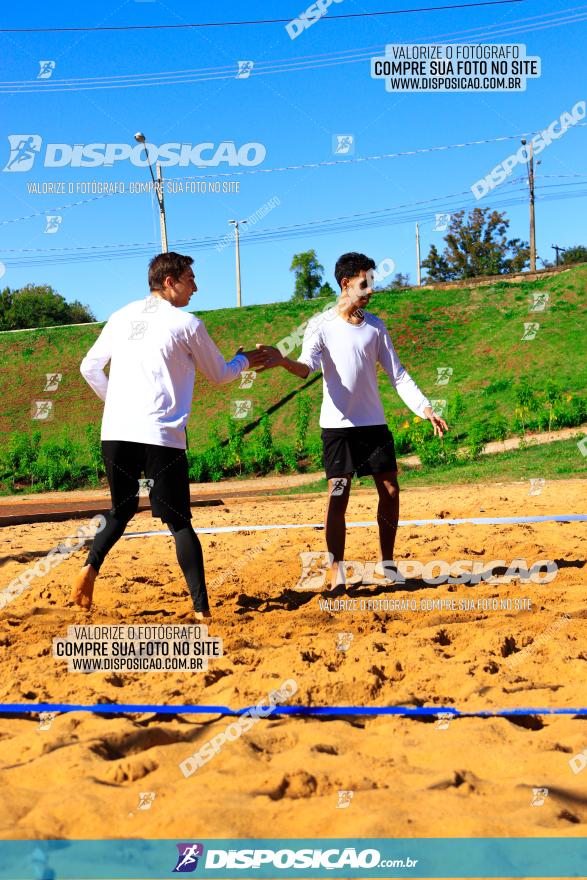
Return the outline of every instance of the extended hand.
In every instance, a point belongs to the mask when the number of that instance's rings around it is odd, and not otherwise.
[[[256,371],[259,371],[267,367],[270,356],[267,347],[257,344],[256,349],[245,351],[243,350],[243,346],[239,346],[236,354],[244,354],[247,358],[249,362],[249,368]]]
[[[258,352],[263,355],[265,359],[258,371],[262,371],[283,365],[285,359],[277,347],[258,344],[257,345]]]
[[[447,423],[433,412],[432,407],[426,407],[424,411],[424,415],[432,424],[434,431],[434,436],[442,437],[449,429]]]

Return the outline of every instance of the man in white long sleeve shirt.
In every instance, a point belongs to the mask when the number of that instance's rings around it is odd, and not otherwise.
[[[152,513],[166,522],[175,540],[177,556],[191,594],[197,619],[210,616],[201,546],[191,524],[188,465],[186,454],[186,427],[191,407],[196,369],[218,385],[238,378],[244,369],[260,367],[268,358],[262,351],[240,351],[227,363],[199,318],[180,310],[197,290],[190,257],[171,252],[157,255],[149,264],[149,297],[129,304],[112,315],[80,366],[81,373],[96,393],[105,403],[101,430],[102,450],[112,498],[112,508],[107,515],[105,527],[95,538],[87,560],[73,587],[71,599],[87,611],[91,607],[94,582],[106,555],[123,533],[128,522],[138,509],[139,478],[144,471],[149,491]],[[108,377],[103,370],[108,362],[110,366]]]
[[[399,516],[399,488],[393,437],[387,425],[377,383],[377,364],[381,366],[404,402],[415,414],[432,422],[435,435],[442,436],[447,429],[446,422],[434,414],[430,403],[401,364],[383,321],[372,314],[363,311],[373,292],[374,260],[355,252],[342,255],[335,266],[335,277],[342,291],[335,307],[311,320],[305,331],[301,354],[297,361],[284,357],[275,347],[270,361],[263,369],[280,365],[303,380],[313,371],[321,369],[323,374],[323,399],[320,417],[325,467],[329,488],[325,527],[327,548],[332,555],[331,584],[333,588],[344,582],[345,516],[353,474],[373,476],[379,495],[377,520],[379,529],[380,555],[383,571],[392,573],[395,538]]]

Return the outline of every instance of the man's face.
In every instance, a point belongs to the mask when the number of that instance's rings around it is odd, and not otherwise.
[[[194,274],[192,268],[188,267],[176,280],[171,276],[167,276],[164,281],[164,291],[169,302],[174,306],[180,308],[188,304],[193,293],[197,291]]]
[[[342,280],[342,290],[341,297],[356,307],[361,308],[366,307],[373,293],[373,270],[362,270],[359,275],[349,279],[344,277]]]

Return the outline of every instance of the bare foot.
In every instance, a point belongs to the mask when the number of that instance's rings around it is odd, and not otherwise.
[[[90,610],[92,603],[94,584],[98,572],[89,564],[82,568],[73,584],[70,596],[70,600],[86,611]]]
[[[210,619],[211,617],[211,613],[208,609],[207,611],[196,611],[194,612],[196,621],[200,622],[206,619]]]
[[[346,587],[346,578],[345,565],[343,561],[338,562],[334,562],[331,568],[331,579],[330,592],[341,587]]]

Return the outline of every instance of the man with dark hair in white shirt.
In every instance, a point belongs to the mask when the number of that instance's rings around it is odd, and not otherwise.
[[[336,263],[335,276],[342,291],[335,307],[311,319],[306,328],[300,357],[295,361],[283,356],[277,348],[272,348],[272,358],[262,369],[280,366],[302,379],[320,368],[323,373],[323,400],[320,417],[325,467],[329,490],[325,527],[327,548],[332,555],[331,588],[344,583],[345,516],[353,474],[373,476],[379,496],[377,517],[383,573],[393,574],[394,545],[399,515],[399,489],[393,437],[387,425],[377,383],[377,364],[381,365],[404,402],[415,414],[431,422],[435,435],[442,437],[447,428],[446,422],[434,413],[430,404],[400,362],[383,321],[364,310],[373,292],[374,261],[363,254],[353,252],[342,255]]]
[[[151,296],[127,305],[112,315],[80,366],[83,377],[105,403],[101,430],[102,450],[112,498],[112,508],[107,515],[105,528],[96,535],[86,562],[73,585],[71,599],[86,611],[91,608],[94,582],[106,555],[123,533],[129,521],[138,509],[139,477],[145,472],[153,515],[166,522],[175,540],[178,561],[186,579],[198,621],[210,616],[201,546],[191,524],[188,465],[186,453],[186,427],[191,407],[196,369],[216,384],[223,384],[238,378],[243,370],[260,368],[269,356],[262,350],[238,351],[232,361],[226,362],[200,319],[181,310],[197,290],[190,257],[170,252],[157,255],[150,261],[148,278]],[[109,377],[103,370],[110,363]]]

